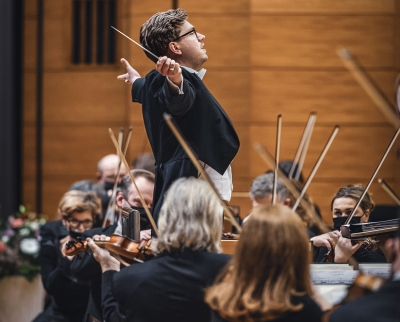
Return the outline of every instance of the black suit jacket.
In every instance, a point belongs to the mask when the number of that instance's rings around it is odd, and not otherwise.
[[[331,322],[355,321],[370,322],[383,322],[400,321],[400,281],[390,281],[378,291],[342,305],[342,306],[333,312],[329,320]]]
[[[71,263],[70,268],[75,277],[82,281],[86,281],[90,283],[90,295],[87,309],[87,313],[102,321],[103,319],[101,302],[102,292],[101,286],[102,284],[102,272],[100,264],[94,258],[91,251],[88,253],[81,253],[81,258],[75,256]],[[92,237],[97,234],[98,235],[102,234],[108,236],[112,235],[118,225],[114,224],[103,229],[101,228],[96,228],[88,230],[83,233],[82,238]]]
[[[197,170],[191,163],[186,154],[163,119],[163,113],[172,114],[182,133],[192,147],[199,159],[207,164],[222,175],[230,164],[238,151],[240,143],[238,137],[228,116],[198,76],[182,68],[183,80],[183,89],[184,95],[174,95],[169,88],[167,79],[154,69],[144,78],[137,79],[132,88],[132,101],[142,103],[142,111],[147,135],[151,145],[156,162],[156,180],[153,201],[153,215],[157,224],[158,215],[162,202],[162,198],[172,182],[181,177],[197,176]]]
[[[135,321],[140,322],[149,321],[200,322],[209,321],[211,311],[204,301],[204,289],[212,283],[219,272],[230,259],[229,255],[219,254],[200,251],[178,251],[171,253],[163,253],[151,260],[142,264],[134,264],[118,273],[114,271],[109,271],[103,274],[103,297],[104,318],[107,322],[122,321]]]

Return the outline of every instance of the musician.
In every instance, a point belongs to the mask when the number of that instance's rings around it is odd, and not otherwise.
[[[251,185],[250,190],[250,198],[252,202],[252,207],[255,208],[264,205],[272,205],[273,194],[274,186],[274,172],[268,172],[265,174],[263,174],[254,179]],[[276,194],[276,202],[290,207],[295,203],[295,199],[290,193],[282,180],[279,177],[277,181]],[[300,206],[296,208],[296,212],[302,219],[304,223],[307,227],[307,231],[310,238],[316,235],[308,227],[310,223],[307,222],[306,211]],[[244,218],[243,223],[244,223],[250,218],[251,214]],[[310,202],[307,199],[306,202]]]
[[[129,64],[125,59],[121,59],[128,73],[117,77],[132,85],[132,100],[142,104],[142,111],[146,130],[156,162],[156,178],[153,215],[155,222],[157,222],[164,195],[172,182],[181,177],[198,176],[197,171],[169,129],[163,118],[163,113],[172,114],[184,135],[191,145],[213,181],[223,200],[229,201],[233,187],[230,164],[238,151],[239,145],[239,139],[228,116],[217,101],[211,94],[202,81],[205,70],[200,68],[208,59],[204,45],[205,36],[197,31],[194,26],[187,21],[187,13],[182,9],[176,9],[157,13],[142,25],[140,32],[140,41],[143,46],[156,55],[158,60],[147,52],[144,53],[156,64],[155,68],[143,78]]]
[[[322,311],[312,298],[312,292],[309,271],[310,256],[309,251],[308,238],[301,219],[287,207],[279,204],[271,206],[262,206],[255,208],[252,216],[244,226],[234,254],[227,271],[221,273],[214,284],[207,291],[205,300],[214,311],[211,321],[283,321],[321,321]]]
[[[392,277],[381,289],[376,292],[347,303],[343,305],[335,311],[332,314],[329,321],[333,322],[344,321],[382,322],[399,321],[400,319],[400,257],[400,229],[397,235],[394,239],[389,239],[386,243],[386,247],[392,259],[392,264],[391,268],[392,272]]]
[[[165,196],[158,223],[159,235],[154,251],[158,256],[142,264],[134,264],[120,271],[120,265],[107,251],[96,246],[92,240],[88,239],[89,244],[93,251],[95,257],[101,265],[103,273],[103,299],[104,319],[109,322],[118,321],[184,321],[199,322],[210,321],[210,309],[204,302],[204,289],[211,284],[221,269],[231,257],[223,254],[217,254],[221,251],[220,244],[222,228],[222,216],[214,215],[222,212],[222,206],[205,181],[191,177],[179,179],[173,183]]]
[[[314,251],[314,258],[315,262],[326,262],[325,254],[330,250],[334,248],[334,261],[338,263],[347,262],[351,255],[358,262],[386,262],[385,256],[381,249],[373,250],[366,249],[361,241],[353,245],[351,240],[340,236],[340,228],[345,222],[353,210],[364,190],[360,185],[349,185],[340,188],[331,201],[331,205],[334,227],[334,232],[313,237],[310,240],[316,248]],[[375,206],[370,196],[367,192],[350,223],[368,223],[369,217]]]
[[[90,297],[87,312],[86,321],[92,322],[103,321],[103,317],[101,305],[101,298],[102,294],[101,289],[102,280],[101,267],[91,254],[82,253],[81,259],[75,257],[71,264],[71,269],[74,275],[81,280],[90,282]],[[117,194],[116,201],[118,207],[131,207],[137,209],[141,214],[141,225],[144,217],[143,206],[140,200],[139,195],[133,183],[132,183],[129,175],[125,175],[122,180],[120,186],[120,190]],[[150,171],[136,169],[131,171],[137,186],[149,208],[152,204],[152,198],[154,187],[154,176]],[[104,235],[109,236],[115,233],[122,234],[122,229],[119,222],[103,229],[99,228],[89,230],[83,234],[82,238],[91,237],[95,235]],[[147,230],[141,232],[141,238],[150,237],[150,230],[146,227]]]
[[[71,191],[65,193],[60,202],[58,209],[59,216],[62,216],[62,222],[68,234],[67,236],[61,234],[52,240],[48,238],[42,243],[39,257],[41,268],[41,274],[44,287],[51,297],[52,303],[52,314],[51,321],[60,321],[67,322],[82,321],[85,313],[89,297],[89,284],[77,281],[71,272],[70,266],[72,258],[68,258],[63,254],[62,250],[65,244],[68,240],[75,239],[81,235],[83,231],[92,227],[95,217],[99,214],[101,201],[94,192]]]

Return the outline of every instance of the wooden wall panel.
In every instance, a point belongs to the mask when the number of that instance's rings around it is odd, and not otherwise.
[[[365,67],[393,67],[394,47],[393,41],[394,37],[394,18],[389,16],[256,16],[252,15],[251,20],[251,60],[253,65],[267,67],[307,67],[311,68],[342,67],[342,63],[335,51],[338,46],[348,47],[360,60]]]
[[[252,74],[252,96],[251,121],[256,122],[265,122],[273,120],[280,112],[287,122],[304,122],[311,111],[317,111],[317,125],[321,122],[333,124],[354,123],[364,124],[369,123],[388,123],[387,119],[354,78],[348,71],[302,70],[265,70],[261,71],[255,70]],[[375,82],[389,100],[394,104],[394,91],[393,86],[396,75],[392,72],[370,72],[371,79]]]
[[[380,160],[395,131],[390,127],[370,127],[366,129],[342,126],[324,159],[314,179],[316,181],[320,180],[333,182],[340,178],[348,178],[349,181],[360,180],[367,182],[374,171]],[[312,169],[330,136],[333,128],[316,126],[313,133],[303,170],[303,174],[307,177]],[[293,159],[301,137],[304,127],[293,127],[285,124],[285,120],[283,119],[280,160]],[[275,150],[275,138],[276,126],[270,126],[260,127],[258,126],[251,126],[250,131],[250,141],[252,145],[257,142],[261,144],[273,155]],[[258,153],[253,149],[250,153],[250,160],[252,160],[250,167],[250,175],[253,178],[269,169],[262,160]],[[394,178],[394,168],[396,156],[396,151],[392,150],[386,159],[378,175],[388,178]]]
[[[284,14],[307,14],[311,13],[316,14],[374,14],[374,15],[378,14],[382,15],[393,14],[395,7],[395,0],[365,0],[361,1],[357,0],[340,0],[332,1],[310,0],[305,1],[303,0],[271,0],[267,1],[263,0],[250,0],[252,14],[273,14],[277,13]]]
[[[36,69],[37,53],[37,24],[36,19],[31,18],[24,20],[23,41],[23,50],[24,48],[23,57],[23,65],[24,71],[33,71]]]
[[[179,6],[187,11],[189,15],[189,20],[191,20],[191,17],[199,13],[201,14],[216,15],[228,15],[234,13],[238,13],[244,16],[244,15],[248,14],[250,6],[250,2],[246,0],[228,0],[210,1],[184,0],[179,0]]]
[[[24,125],[31,125],[35,124],[36,120],[36,74],[31,72],[25,72],[23,75],[23,121]]]
[[[120,123],[122,127],[125,116],[125,108],[126,100],[124,83],[115,79],[120,72],[103,72],[93,71],[78,72],[46,73],[44,80],[44,113],[45,124],[60,123],[89,124],[98,123],[107,124]]]

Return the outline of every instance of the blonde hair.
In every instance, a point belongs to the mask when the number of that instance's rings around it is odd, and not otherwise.
[[[169,252],[173,249],[178,249],[187,248],[193,250],[206,250],[212,252],[221,252],[220,243],[222,231],[222,218],[223,214],[222,207],[219,200],[213,193],[207,183],[202,180],[191,177],[189,178],[180,178],[173,183],[166,194],[163,205],[161,209],[158,222],[159,234],[156,246],[155,253],[159,253],[165,251]]]
[[[308,238],[305,228],[300,218],[287,207],[279,204],[278,205],[255,208],[253,214],[244,227],[237,245],[236,251],[230,263],[227,267],[231,268],[228,274],[222,272],[215,283],[207,290],[205,301],[225,319],[239,321],[265,321],[277,319],[286,311],[298,311],[302,309],[302,304],[296,305],[291,304],[291,295],[312,294],[309,270],[310,256]]]
[[[101,202],[98,196],[93,192],[89,191],[85,192],[83,191],[71,190],[64,194],[60,202],[58,208],[58,214],[64,218],[68,218],[73,212],[79,212],[90,211],[93,218],[99,214]]]

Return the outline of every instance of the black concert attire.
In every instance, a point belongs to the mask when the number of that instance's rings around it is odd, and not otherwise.
[[[120,272],[114,271],[108,271],[103,274],[103,299],[104,319],[108,322],[124,321],[151,322],[155,321],[194,322],[204,322],[210,320],[211,310],[204,301],[205,288],[212,284],[219,272],[230,259],[229,255],[213,253],[204,251],[174,250],[170,253],[164,252],[142,264],[134,264],[124,269]]]
[[[353,255],[354,259],[359,263],[386,263],[387,261],[383,251],[379,248],[376,250],[367,249],[365,245],[362,245]],[[325,255],[328,251],[327,247],[323,246],[323,247],[314,248],[313,255],[313,262],[318,263],[326,262]]]
[[[71,264],[71,271],[79,280],[87,282],[90,284],[90,295],[86,313],[86,319],[83,321],[90,321],[93,317],[99,321],[103,321],[102,307],[101,303],[102,293],[102,272],[100,264],[95,259],[92,254],[91,249],[88,253],[80,253],[81,257],[75,256]],[[113,234],[117,227],[117,223],[105,228],[96,228],[85,231],[82,235],[82,239],[84,240],[88,237],[92,237],[95,235],[104,235],[109,236]]]
[[[59,223],[60,222],[48,223],[41,228],[42,238],[39,259],[41,267],[41,271],[42,281],[45,289],[51,297],[52,312],[50,321],[55,322],[67,322],[82,321],[84,317],[89,297],[89,284],[77,280],[72,274],[70,268],[71,261],[62,255],[59,244],[60,239],[65,237],[64,232]],[[53,232],[53,240],[49,239]]]
[[[387,282],[381,289],[374,293],[369,294],[355,300],[345,303],[332,313],[329,320],[331,322],[356,321],[369,322],[396,322],[400,321],[400,279],[393,281]]]
[[[320,322],[322,317],[322,312],[319,306],[315,303],[313,299],[307,295],[301,296],[293,296],[291,300],[292,304],[296,305],[299,304],[303,304],[303,308],[299,311],[295,312],[291,311],[284,312],[281,317],[277,319],[270,321],[281,322],[305,322],[303,321],[312,322]],[[219,316],[217,312],[213,311],[212,317],[210,321],[213,322],[222,322],[227,321]],[[257,320],[258,321],[262,321],[261,319]]]
[[[132,87],[132,100],[142,104],[142,113],[147,134],[156,162],[156,178],[153,199],[153,216],[156,223],[165,193],[173,181],[181,177],[198,177],[198,172],[170,130],[163,118],[163,113],[172,114],[175,121],[200,160],[222,175],[228,167],[239,150],[239,139],[229,118],[218,102],[212,95],[196,73],[192,73],[182,67],[183,82],[182,87],[184,95],[180,95],[172,90],[167,79],[154,69],[148,73],[145,78],[140,78],[135,81]]]

